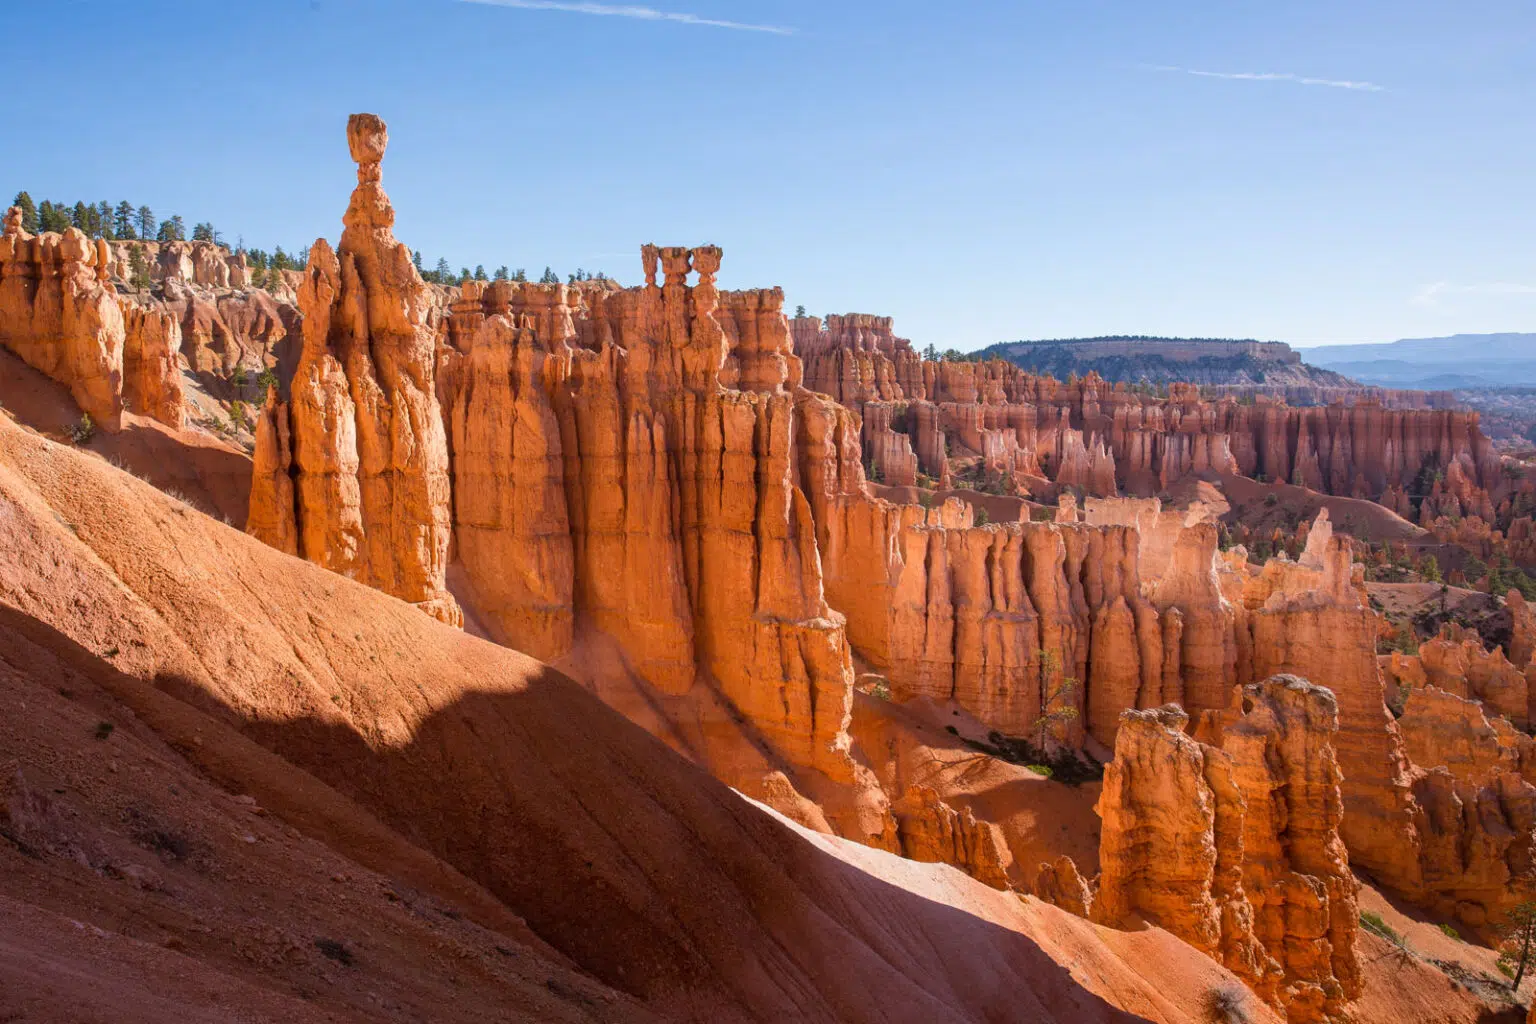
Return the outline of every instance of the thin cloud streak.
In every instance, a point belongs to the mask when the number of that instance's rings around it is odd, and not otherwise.
[[[650,7],[635,5],[616,5],[575,0],[459,0],[463,2],[519,9],[563,12],[651,21],[664,21],[692,25],[780,35],[792,35],[794,30],[786,27],[744,23],[703,17],[689,13],[661,11]]]
[[[1439,281],[1427,286],[1411,299],[1411,304],[1432,308],[1441,308],[1441,299],[1456,296],[1517,296],[1536,295],[1536,284],[1529,284],[1506,282],[1489,282],[1466,284],[1457,284],[1446,281]]]
[[[1386,92],[1385,87],[1370,82],[1347,80],[1337,80],[1303,76],[1290,73],[1222,72],[1193,69],[1175,66],[1149,65],[1145,68],[1152,71],[1181,73],[1195,76],[1231,80],[1281,82],[1368,92]]]

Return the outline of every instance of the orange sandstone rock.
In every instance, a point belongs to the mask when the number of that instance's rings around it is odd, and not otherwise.
[[[1251,680],[1278,674],[1296,674],[1330,690],[1337,697],[1340,723],[1335,745],[1344,780],[1341,788],[1346,811],[1341,828],[1352,861],[1398,892],[1416,899],[1422,892],[1410,769],[1399,732],[1384,704],[1384,683],[1373,651],[1380,620],[1369,607],[1358,566],[1352,565],[1349,540],[1334,535],[1327,517],[1321,514],[1313,525],[1300,561],[1272,560],[1258,574],[1241,582],[1239,678]]]
[[[1242,716],[1226,726],[1221,749],[1183,735],[1188,717],[1176,707],[1126,712],[1097,808],[1103,819],[1100,886],[1092,908],[1095,919],[1119,926],[1140,915],[1214,956],[1251,983],[1260,996],[1285,1008],[1289,1021],[1325,1021],[1362,990],[1360,965],[1354,949],[1356,884],[1338,831],[1343,813],[1331,741],[1338,724],[1333,694],[1297,678],[1280,676],[1244,689]]]
[[[186,417],[179,355],[181,347],[181,328],[176,319],[166,310],[124,303],[122,308],[125,328],[124,361],[124,388],[131,409],[178,429],[185,425]]]
[[[958,812],[942,800],[932,788],[912,785],[892,807],[896,817],[902,854],[912,860],[953,864],[984,883],[1000,889],[1009,888],[1007,870],[1013,859],[996,825],[978,821],[970,808]]]
[[[381,120],[371,115],[354,115],[347,128],[354,155],[364,155],[337,252],[321,239],[313,247],[298,298],[304,315],[303,349],[291,388],[291,407],[262,416],[268,443],[259,444],[252,496],[253,524],[285,518],[281,497],[271,485],[287,457],[279,451],[281,432],[271,432],[270,419],[286,414],[290,418],[291,462],[296,484],[292,516],[301,556],[406,600],[451,625],[461,622],[461,612],[444,585],[451,528],[447,441],[434,384],[434,334],[427,322],[429,297],[407,249],[392,236],[393,211],[381,186],[379,165],[388,137]]]
[[[1044,902],[1050,903],[1078,916],[1086,918],[1090,916],[1094,893],[1092,887],[1082,878],[1074,861],[1069,856],[1061,855],[1054,862],[1042,863],[1038,869],[1034,894]]]
[[[1417,767],[1413,788],[1420,809],[1424,884],[1430,904],[1476,928],[1495,922],[1520,898],[1516,881],[1531,874],[1536,858],[1536,742],[1501,719],[1485,715],[1484,706],[1430,685],[1410,689],[1399,724],[1406,748]]]
[[[6,213],[0,241],[0,343],[38,370],[69,388],[77,404],[100,428],[117,431],[123,407],[123,350],[125,338],[123,315],[115,295],[106,282],[105,243],[93,242],[77,229],[32,236],[21,229],[21,209],[13,207]]]

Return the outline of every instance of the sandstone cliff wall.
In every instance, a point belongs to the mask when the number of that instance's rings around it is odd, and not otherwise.
[[[451,523],[447,442],[435,387],[435,333],[428,324],[429,297],[406,248],[393,238],[393,211],[379,181],[388,132],[377,118],[358,116],[349,121],[348,136],[359,179],[344,220],[345,229],[336,252],[322,239],[313,247],[298,297],[303,316],[303,349],[291,386],[291,404],[267,409],[259,420],[249,528],[260,538],[281,548],[293,536],[303,557],[416,604],[447,623],[458,624],[462,616],[445,583]],[[280,420],[288,419],[288,450],[284,448]],[[294,487],[283,485],[287,465]]]
[[[117,432],[125,411],[147,416],[180,430],[187,422],[181,362],[185,355],[193,370],[210,368],[201,354],[214,343],[205,325],[217,322],[227,337],[231,333],[216,313],[205,315],[199,299],[187,297],[179,307],[174,289],[165,300],[120,296],[112,283],[116,260],[108,242],[89,239],[77,230],[33,236],[22,231],[20,210],[8,211],[0,246],[0,343],[47,376],[68,387],[77,405],[100,428]],[[264,300],[230,296],[231,306],[260,305]],[[264,366],[265,352],[248,360],[253,366]],[[268,328],[264,333],[273,344],[282,334]],[[220,359],[226,372],[237,361],[237,357]]]
[[[1290,1022],[1325,1021],[1362,991],[1361,965],[1355,951],[1357,887],[1339,831],[1344,813],[1332,743],[1339,716],[1332,693],[1295,677],[1278,676],[1244,689],[1241,715],[1226,725],[1220,747],[1204,744],[1183,734],[1189,717],[1175,706],[1126,713],[1097,808],[1103,819],[1100,883],[1090,911],[1096,920],[1122,926],[1138,916],[1167,929],[1226,964],[1267,1000],[1286,1009]]]
[[[806,361],[806,386],[828,394],[862,415],[868,402],[897,403],[909,425],[921,417],[934,421],[943,439],[926,445],[908,428],[925,473],[936,480],[946,477],[950,459],[979,460],[990,475],[1081,488],[1094,495],[1155,494],[1189,472],[1233,472],[1301,485],[1330,494],[1382,500],[1414,484],[1426,468],[1443,472],[1458,515],[1478,513],[1492,523],[1496,503],[1511,488],[1490,441],[1479,430],[1477,413],[1439,408],[1387,408],[1371,398],[1321,407],[1291,407],[1264,395],[1251,405],[1231,399],[1204,402],[1197,387],[1173,385],[1169,399],[1146,397],[1124,384],[1109,385],[1093,374],[1068,384],[1030,374],[1002,360],[979,362],[923,361],[906,340],[894,336],[886,317],[831,318],[825,330],[808,320],[794,330],[797,349]],[[890,473],[898,456],[882,428],[865,433],[865,461]]]
[[[109,430],[118,429],[123,407],[123,364],[125,336],[123,313],[108,283],[105,242],[93,241],[77,229],[32,236],[21,229],[21,211],[13,206],[7,213],[0,241],[0,343],[38,370],[67,387],[78,405],[97,425]]]
[[[621,703],[669,741],[752,794],[771,798],[788,779],[823,805],[807,811],[791,790],[782,805],[880,846],[898,844],[886,798],[850,754],[851,655],[841,617],[827,604],[807,490],[858,469],[852,418],[836,405],[797,386],[801,373],[777,289],[722,294],[715,286],[721,250],[644,247],[645,285],[623,290],[606,281],[573,287],[500,282],[462,287],[438,323],[405,251],[388,231],[393,216],[377,183],[385,136],[378,119],[355,118],[348,132],[361,173],[338,252],[317,242],[299,296],[305,341],[288,407],[272,401],[260,422],[250,530],[269,542],[443,614],[450,556],[472,616],[494,639],[563,665]],[[959,857],[968,828],[918,800],[904,818],[909,829]],[[616,680],[628,678],[635,688],[615,697]]]

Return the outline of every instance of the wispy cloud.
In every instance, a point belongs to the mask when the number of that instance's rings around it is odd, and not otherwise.
[[[1318,86],[1366,92],[1385,92],[1385,87],[1367,81],[1339,80],[1305,76],[1289,73],[1255,72],[1219,72],[1164,65],[1143,65],[1145,70],[1178,73],[1202,77],[1232,80],[1274,82],[1285,82],[1309,86]]]
[[[664,11],[641,5],[619,5],[571,0],[460,0],[464,2],[520,9],[551,11],[652,21],[662,21],[709,27],[791,36],[795,30],[787,27],[747,23],[709,18],[689,13]]]
[[[1525,296],[1536,295],[1536,284],[1505,282],[1487,282],[1467,284],[1439,281],[1424,287],[1410,300],[1412,304],[1431,308],[1443,308],[1444,300],[1458,296]]]

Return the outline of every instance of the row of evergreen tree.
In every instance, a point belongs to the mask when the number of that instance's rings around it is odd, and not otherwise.
[[[184,219],[178,214],[161,221],[147,205],[136,206],[125,200],[113,204],[105,200],[93,204],[79,201],[72,205],[45,200],[37,205],[27,191],[21,191],[11,204],[21,209],[23,229],[29,233],[50,232],[60,233],[73,226],[91,237],[109,240],[150,240],[160,242],[189,241]],[[303,269],[307,260],[303,255],[290,255],[280,246],[270,253],[260,249],[245,249],[241,239],[236,251],[245,251],[254,269]],[[230,249],[224,236],[211,222],[200,222],[193,227],[189,240],[208,242]]]
[[[467,281],[505,281],[528,282],[529,278],[524,268],[513,270],[504,265],[489,274],[483,265],[479,265],[472,271],[465,266],[455,273],[446,258],[440,258],[433,269],[426,269],[420,250],[412,253],[413,263],[423,279],[431,283],[447,285],[460,284]],[[601,281],[609,279],[601,272],[592,273],[580,268],[567,276],[567,283],[572,284],[582,281]],[[541,284],[559,284],[560,277],[547,265],[539,280]]]
[[[40,204],[36,204],[28,192],[21,191],[11,204],[21,209],[23,229],[30,233],[49,232],[61,233],[71,227],[79,229],[90,237],[111,240],[143,239],[164,242],[188,240],[183,217],[175,215],[162,221],[145,205],[136,206],[125,200],[113,204],[106,200],[95,203],[80,201],[70,204],[45,200]],[[193,227],[192,239],[223,244],[223,238],[210,223],[199,223]]]
[[[13,205],[21,208],[23,229],[29,233],[50,232],[60,233],[74,226],[89,237],[110,240],[151,240],[160,242],[187,241],[184,219],[179,214],[160,221],[147,205],[136,206],[125,200],[113,204],[105,199],[95,204],[78,201],[72,205],[45,200],[37,205],[26,190],[16,195]],[[500,266],[492,275],[481,264],[472,271],[466,267],[455,273],[446,259],[439,259],[434,269],[426,269],[420,251],[413,253],[413,263],[426,281],[447,285],[469,281],[507,280],[528,282],[527,271]],[[308,262],[302,250],[290,255],[280,245],[270,253],[258,248],[245,249],[242,238],[235,251],[244,251],[256,278],[265,279],[267,270],[303,270]],[[208,221],[194,225],[190,240],[210,242],[228,249],[224,236]],[[607,279],[605,273],[592,273],[580,268],[567,276],[568,283]],[[548,266],[539,280],[545,284],[559,283],[560,277]]]

